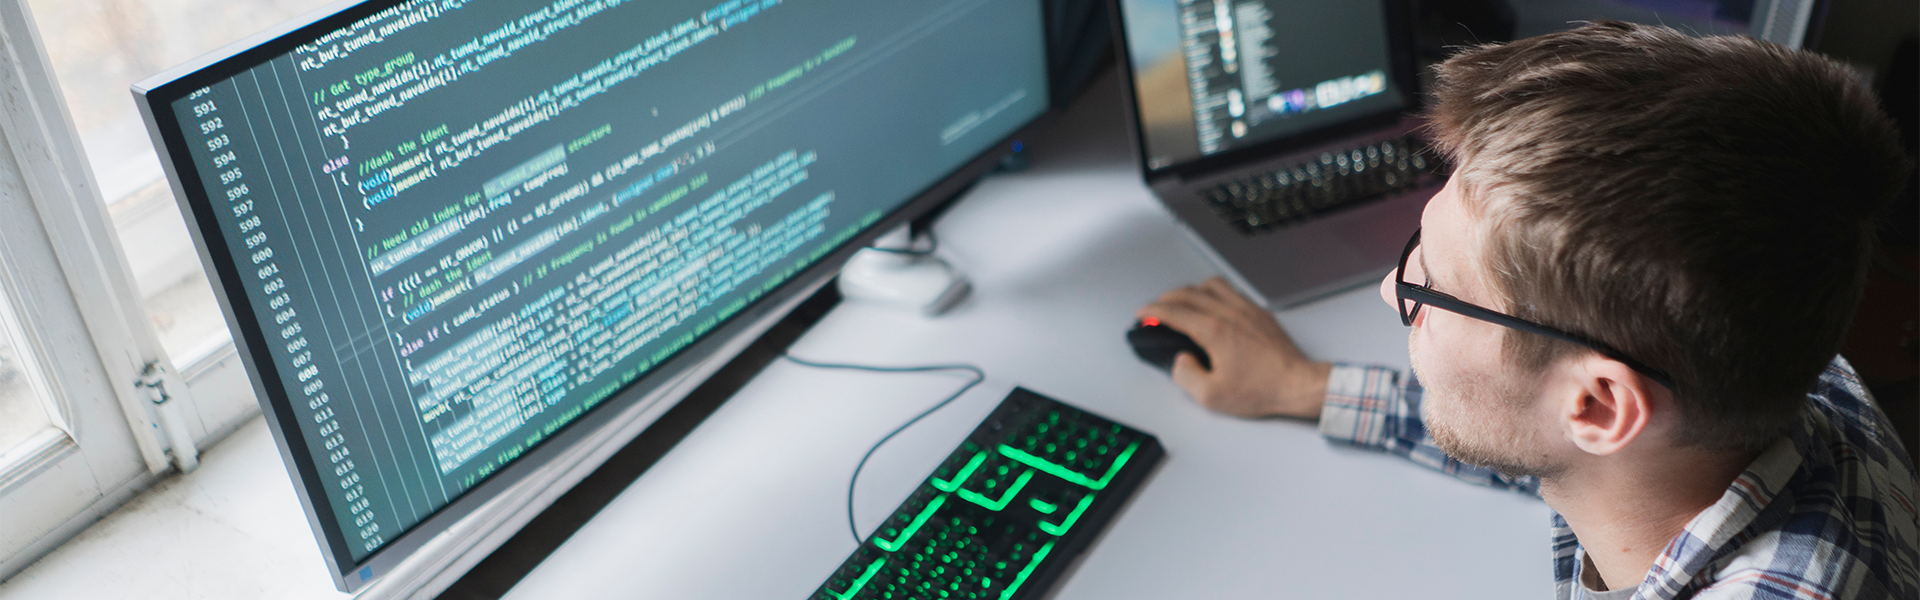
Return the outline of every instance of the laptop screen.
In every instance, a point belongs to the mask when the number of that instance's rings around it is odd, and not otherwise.
[[[1123,25],[1132,69],[1148,169],[1156,169],[1407,107],[1409,94],[1396,82],[1390,57],[1386,7],[1381,2],[1328,2],[1320,0],[1120,0]]]

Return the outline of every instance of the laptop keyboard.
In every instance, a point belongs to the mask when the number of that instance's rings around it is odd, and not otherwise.
[[[1313,159],[1225,183],[1204,192],[1203,196],[1217,213],[1242,232],[1250,235],[1289,225],[1315,215],[1443,180],[1448,169],[1416,135],[1411,134],[1339,152],[1326,152]]]

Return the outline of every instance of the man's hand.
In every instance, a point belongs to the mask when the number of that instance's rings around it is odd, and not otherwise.
[[[1237,292],[1223,278],[1215,277],[1197,285],[1173,290],[1136,312],[1139,318],[1153,318],[1186,334],[1208,352],[1213,370],[1204,369],[1195,357],[1185,352],[1176,357],[1172,372],[1172,380],[1200,404],[1217,412],[1242,417],[1287,416],[1316,419],[1322,411],[1330,363],[1311,361],[1297,348],[1272,315]]]

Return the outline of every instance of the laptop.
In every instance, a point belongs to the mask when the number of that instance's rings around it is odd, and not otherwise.
[[[1447,168],[1415,135],[1420,100],[1407,7],[1403,1],[1235,0],[1113,0],[1123,55],[1122,76],[1135,146],[1146,183],[1201,249],[1244,294],[1277,310],[1377,281],[1394,266],[1427,201],[1443,185]]]

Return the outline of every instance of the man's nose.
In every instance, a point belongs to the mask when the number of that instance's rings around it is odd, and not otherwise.
[[[1397,313],[1399,309],[1397,305],[1397,295],[1395,289],[1395,283],[1398,272],[1397,268],[1387,273],[1381,281],[1379,289],[1382,300],[1392,309]]]

